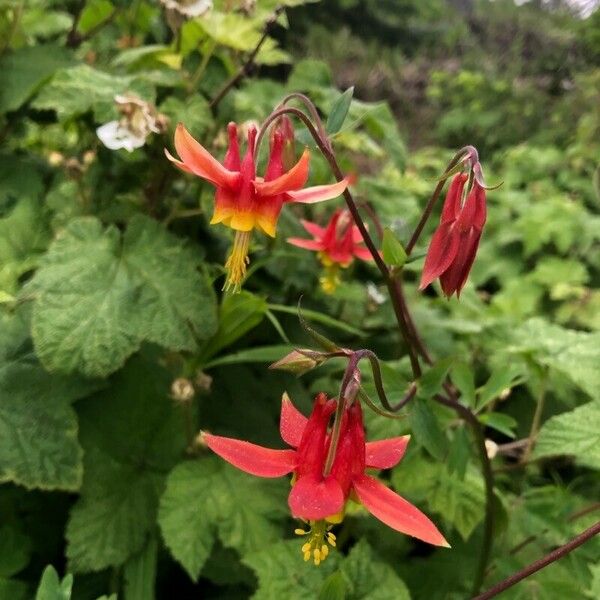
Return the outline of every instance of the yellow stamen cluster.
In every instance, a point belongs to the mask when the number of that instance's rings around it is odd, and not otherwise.
[[[246,275],[248,265],[250,261],[248,255],[251,231],[236,231],[232,250],[226,262],[225,267],[227,274],[227,278],[223,288],[224,292],[231,290],[235,293],[240,291],[242,283]]]
[[[323,273],[319,280],[322,289],[326,294],[333,294],[341,282],[341,270],[349,267],[350,263],[346,264],[337,263],[331,260],[331,258],[324,252],[319,252],[318,256],[320,261],[323,266]]]
[[[305,561],[309,561],[312,558],[315,565],[317,566],[326,559],[329,553],[328,543],[331,547],[336,547],[336,536],[331,532],[332,526],[322,519],[317,521],[309,521],[310,529],[307,531],[301,528],[295,529],[295,535],[308,536],[308,541],[303,545],[301,549]]]

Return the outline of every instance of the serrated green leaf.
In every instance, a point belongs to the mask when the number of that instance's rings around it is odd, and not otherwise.
[[[79,488],[82,476],[81,451],[77,438],[78,429],[76,415],[69,403],[83,396],[96,388],[96,384],[71,377],[52,377],[35,363],[23,361],[8,363],[0,366],[0,462],[0,482],[12,481],[28,488],[75,490]]]
[[[196,338],[206,338],[214,332],[216,323],[214,294],[205,277],[197,271],[195,256],[174,237],[162,229],[159,224],[145,217],[133,217],[122,240],[116,228],[103,229],[99,221],[93,218],[75,219],[52,244],[42,264],[27,289],[36,295],[33,313],[32,333],[37,354],[48,369],[63,372],[79,371],[92,376],[104,376],[119,368],[144,340],[178,350],[194,350]]]
[[[400,241],[396,237],[394,233],[389,228],[385,228],[382,243],[382,251],[384,260],[389,264],[400,268],[407,260],[407,255]]]
[[[152,537],[148,541],[141,552],[131,557],[124,566],[124,600],[154,600],[155,596],[155,590],[154,590],[156,574],[158,546],[156,538]]]
[[[361,540],[354,546],[345,560],[341,563],[341,570],[348,584],[348,593],[346,597],[353,600],[387,600],[392,598],[396,600],[410,600],[410,594],[406,586],[390,565],[379,560],[370,546],[365,540]]]
[[[169,476],[166,489],[160,501],[159,523],[165,543],[173,555],[182,565],[193,580],[197,580],[204,564],[210,553],[217,532],[224,546],[236,548],[243,555],[260,550],[281,536],[281,530],[270,521],[275,516],[279,516],[286,507],[281,481],[265,481],[251,477],[236,470],[217,458],[211,457],[178,465]]]
[[[0,60],[0,113],[16,110],[26,101],[59,69],[67,65],[72,59],[65,48],[55,45],[36,45],[38,46],[25,47],[4,55]]]
[[[462,537],[467,540],[477,525],[482,521],[485,511],[485,492],[483,479],[475,467],[469,467],[464,478],[460,479],[455,473],[450,474],[445,464],[441,462],[435,463],[421,459],[410,461],[393,471],[392,478],[393,485],[402,493],[406,493],[411,500],[417,500],[425,504],[425,512],[433,511],[438,514],[440,519],[456,528]],[[442,531],[446,533],[445,528],[441,527]]]
[[[332,552],[328,557],[317,569],[312,562],[303,562],[301,547],[303,543],[301,538],[273,544],[259,552],[251,554],[243,558],[242,562],[251,568],[257,575],[259,586],[252,600],[271,600],[275,598],[284,598],[288,600],[313,600],[317,598],[326,578],[334,571],[339,562],[340,558],[336,552]]]
[[[543,425],[537,438],[533,456],[537,458],[560,455],[573,455],[579,463],[593,468],[600,469],[600,429],[598,425],[600,421],[600,401],[593,401],[566,413],[552,417]]]
[[[508,349],[513,352],[532,354],[540,364],[547,366],[562,374],[583,390],[593,398],[600,399],[600,370],[598,366],[600,362],[600,332],[589,333],[570,330],[547,322],[540,318],[535,318],[528,321],[520,328],[513,332],[512,337],[514,345]]]
[[[431,455],[439,460],[444,460],[447,450],[447,439],[440,427],[436,417],[425,400],[418,398],[411,403],[410,424],[416,440],[419,444],[426,448]]]
[[[343,93],[340,96],[334,103],[329,114],[326,125],[327,132],[332,135],[338,132],[342,127],[348,113],[354,92],[354,87],[350,87]]]
[[[114,99],[115,95],[133,92],[151,103],[154,99],[154,94],[152,86],[137,77],[114,75],[94,68],[88,65],[83,64],[59,71],[32,103],[35,108],[47,110],[55,110],[60,120],[64,120],[85,113],[89,110],[93,110],[97,122],[108,121],[118,116],[114,106]]]
[[[336,571],[326,578],[319,592],[318,600],[345,600],[347,596],[347,590],[348,586],[341,571]]]
[[[42,575],[36,595],[34,600],[70,600],[73,581],[73,575],[67,574],[61,582],[56,571],[52,565],[48,565],[45,569]]]
[[[80,437],[84,452],[84,478],[80,497],[71,510],[66,532],[68,557],[71,570],[78,572],[100,571],[110,566],[119,566],[142,550],[155,526],[159,496],[164,486],[165,475],[183,454],[187,444],[183,415],[168,397],[171,380],[170,374],[147,357],[135,357],[111,379],[111,386],[77,405],[80,421]]]

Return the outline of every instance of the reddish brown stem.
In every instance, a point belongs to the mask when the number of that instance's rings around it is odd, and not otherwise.
[[[567,543],[561,546],[553,551],[497,584],[485,592],[473,598],[473,600],[488,600],[498,595],[521,581],[554,562],[559,560],[571,552],[575,549],[591,539],[600,532],[600,521],[583,532]]]

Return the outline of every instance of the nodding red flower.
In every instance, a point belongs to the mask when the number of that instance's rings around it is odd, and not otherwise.
[[[468,178],[467,173],[458,173],[453,179],[449,187],[444,203],[439,226],[432,237],[425,261],[420,286],[421,291],[439,277],[443,292],[449,298],[454,292],[458,298],[464,286],[474,261],[486,219],[486,191],[475,176],[471,189],[463,202],[464,189]]]
[[[209,153],[180,123],[177,127],[175,135],[175,147],[181,159],[176,159],[165,149],[166,156],[180,169],[204,179],[216,187],[214,214],[210,224],[222,223],[236,231],[233,248],[226,262],[227,278],[224,288],[239,291],[246,273],[251,230],[258,228],[268,235],[274,237],[278,218],[283,205],[289,202],[314,203],[334,198],[342,193],[348,185],[348,179],[329,185],[323,185],[302,189],[308,178],[310,155],[307,148],[297,163],[289,169],[284,168],[283,151],[284,140],[281,131],[276,131],[270,141],[270,151],[264,178],[257,176],[255,166],[255,145],[257,130],[253,126],[249,128],[246,153],[243,160],[240,155],[236,123],[228,124],[229,145],[222,164]]]
[[[363,244],[364,240],[358,228],[353,222],[351,214],[346,209],[338,209],[333,215],[325,227],[306,220],[301,220],[301,223],[307,232],[313,236],[313,240],[301,238],[287,238],[289,243],[298,247],[318,252],[319,258],[325,269],[325,273],[321,280],[321,285],[325,292],[332,293],[340,282],[339,272],[340,268],[347,268],[357,258],[367,261],[373,259],[369,251]]]
[[[201,437],[210,449],[237,468],[256,476],[273,478],[293,473],[292,486],[288,501],[292,515],[309,523],[310,530],[296,529],[297,535],[308,535],[308,541],[301,547],[306,561],[312,557],[316,565],[325,559],[329,551],[326,541],[335,547],[335,537],[329,530],[343,519],[345,505],[349,498],[360,502],[374,516],[393,529],[434,545],[449,546],[436,527],[421,511],[366,472],[366,468],[387,469],[394,467],[404,455],[410,436],[403,436],[366,443],[361,406],[356,402],[345,409],[342,420],[340,437],[330,473],[323,474],[330,441],[329,421],[338,403],[322,393],[316,397],[311,415],[307,418],[296,409],[287,395],[283,394],[280,427],[281,437],[294,449],[280,450],[266,448],[244,441],[203,433]]]

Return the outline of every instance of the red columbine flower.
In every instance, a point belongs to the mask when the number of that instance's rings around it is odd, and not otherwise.
[[[313,203],[333,198],[342,193],[348,184],[347,178],[335,184],[302,189],[307,181],[310,157],[308,148],[294,166],[286,171],[283,162],[283,135],[278,131],[272,136],[269,156],[264,179],[255,175],[255,143],[257,131],[255,127],[249,128],[246,155],[241,159],[237,136],[237,126],[233,123],[228,124],[229,145],[222,165],[179,123],[175,135],[175,147],[182,160],[176,159],[165,149],[167,157],[181,170],[203,178],[215,186],[215,210],[210,224],[223,223],[236,231],[233,248],[226,262],[227,278],[224,289],[239,290],[246,273],[250,236],[253,229],[258,228],[268,235],[275,237],[277,221],[283,204],[290,202]]]
[[[439,225],[432,238],[425,261],[420,286],[421,290],[428,286],[432,281],[439,277],[443,292],[449,298],[455,291],[458,298],[465,284],[475,258],[486,217],[486,190],[475,177],[470,191],[463,203],[464,188],[469,176],[465,173],[459,173],[453,178],[446,196]]]
[[[284,441],[294,449],[280,450],[266,448],[244,441],[203,433],[202,437],[209,448],[231,464],[248,473],[262,477],[279,477],[293,472],[292,488],[287,501],[293,516],[309,523],[311,530],[297,529],[296,534],[309,536],[302,549],[306,561],[312,557],[316,565],[328,555],[327,543],[335,547],[335,537],[330,531],[332,524],[342,521],[346,501],[351,498],[361,502],[370,513],[393,529],[434,545],[449,546],[437,528],[421,511],[373,477],[366,474],[366,468],[387,469],[394,467],[404,455],[410,436],[403,436],[366,443],[360,404],[355,402],[344,413],[338,446],[330,473],[324,476],[324,466],[330,443],[329,421],[336,408],[336,400],[328,400],[322,392],[316,397],[313,410],[308,419],[295,408],[287,395],[283,394],[280,427],[280,433]]]
[[[313,236],[312,240],[300,238],[288,238],[288,242],[296,246],[306,249],[316,251],[325,270],[325,274],[321,279],[321,285],[325,292],[332,293],[340,282],[339,268],[347,268],[353,261],[355,257],[364,260],[372,260],[370,252],[363,244],[364,240],[357,226],[353,224],[351,214],[346,210],[339,209],[332,216],[326,227],[322,227],[315,223],[303,219],[301,222],[306,231]]]

